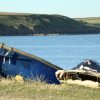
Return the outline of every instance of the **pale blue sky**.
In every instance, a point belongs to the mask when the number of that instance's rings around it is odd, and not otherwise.
[[[0,0],[0,12],[18,12],[31,13],[35,14],[33,13],[40,14],[59,14],[64,15],[69,17],[73,17],[71,18],[76,17],[100,17],[100,0]]]

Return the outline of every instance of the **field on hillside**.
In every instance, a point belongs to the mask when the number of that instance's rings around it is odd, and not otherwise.
[[[75,20],[79,20],[79,21],[88,23],[98,25],[100,25],[100,17],[92,17],[94,18],[91,17],[89,18],[75,18]]]
[[[71,85],[64,83],[60,85],[51,84],[47,84],[42,82],[43,83],[39,82],[34,82],[30,81],[26,82],[17,82],[14,80],[8,80],[2,79],[4,80],[0,80],[0,100],[99,100],[100,98],[100,88],[92,88],[81,86],[75,85]]]

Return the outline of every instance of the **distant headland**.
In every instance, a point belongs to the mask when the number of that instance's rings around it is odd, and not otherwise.
[[[90,17],[91,21],[90,23],[89,20],[90,22],[89,18],[81,19],[82,18],[77,18],[73,19],[65,16],[59,15],[55,15],[39,14],[35,14],[19,13],[5,13],[1,12],[0,15],[0,36],[26,36],[33,35],[31,36],[38,35],[69,35],[74,34],[72,35],[81,34],[99,34],[100,32],[100,23],[99,24],[97,20],[97,22],[93,23],[93,20],[96,19],[94,20],[98,19],[98,18],[93,18],[91,19]],[[100,19],[100,18],[99,19],[99,23],[100,21]]]

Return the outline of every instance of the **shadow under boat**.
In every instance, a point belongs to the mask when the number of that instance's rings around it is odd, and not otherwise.
[[[59,70],[63,69],[59,67],[41,58],[36,56],[22,51],[15,48],[11,47],[8,46],[3,43],[0,43],[0,75],[4,77],[8,76],[12,76],[13,77],[20,74],[22,76],[27,79],[31,79],[33,80],[37,78],[40,78],[41,81],[47,81],[45,82],[50,83],[59,84],[60,83],[59,80],[58,81],[55,75],[55,73],[58,69]]]

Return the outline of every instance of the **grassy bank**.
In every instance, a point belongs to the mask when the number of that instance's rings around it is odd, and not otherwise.
[[[99,100],[100,98],[100,88],[89,88],[81,86],[76,85],[60,84],[62,85],[49,84],[38,82],[34,82],[30,81],[26,82],[17,82],[13,80],[1,80],[0,83],[0,100],[32,100],[30,99],[35,100]]]

